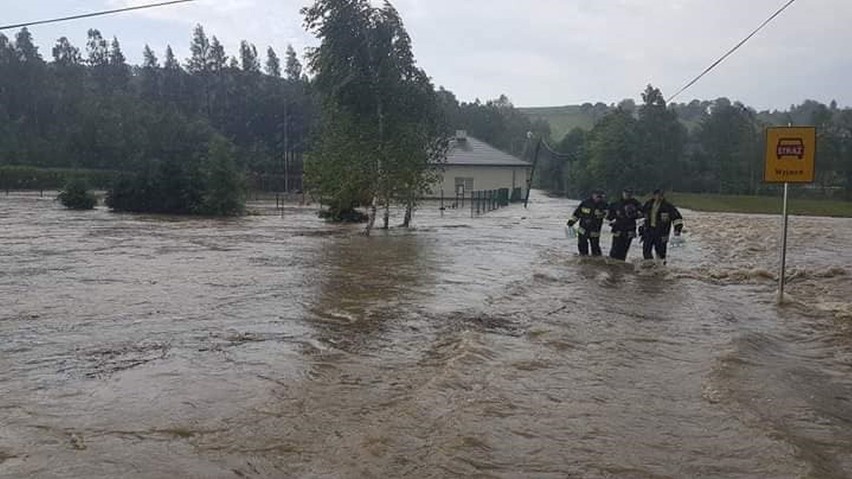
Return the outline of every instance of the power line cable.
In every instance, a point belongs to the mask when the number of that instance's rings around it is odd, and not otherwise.
[[[97,12],[76,15],[52,19],[35,21],[4,26],[0,26],[0,31],[11,29],[16,29],[31,26],[62,22],[100,16],[108,15],[131,11],[161,7],[190,2],[194,2],[196,0],[173,0],[171,1],[149,4]]]
[[[561,160],[577,160],[576,156],[572,154],[561,153],[557,151],[547,143],[547,141],[542,138],[542,144],[549,153],[554,157]]]
[[[684,86],[668,99],[666,102],[669,103],[678,96],[696,83],[735,52],[776,18],[780,15],[797,0],[790,0],[785,4],[766,20],[757,28],[720,58],[712,64],[699,75]]]

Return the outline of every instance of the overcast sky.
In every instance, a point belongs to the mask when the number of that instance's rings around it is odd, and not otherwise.
[[[671,95],[780,7],[785,0],[395,0],[413,40],[416,59],[437,84],[455,92],[463,100],[494,98],[505,92],[517,106],[549,106],[601,101],[608,103],[636,97],[649,82]],[[730,97],[761,109],[786,107],[810,98],[826,102],[835,99],[842,105],[852,105],[852,57],[848,49],[852,42],[852,0],[800,0],[729,60],[677,100]],[[44,56],[49,58],[51,45],[59,36],[67,36],[82,50],[87,28],[99,28],[106,37],[117,35],[130,62],[139,63],[145,42],[161,56],[167,43],[172,45],[179,57],[186,58],[193,25],[200,23],[223,42],[229,54],[235,54],[241,38],[255,43],[262,52],[271,44],[281,55],[289,42],[300,52],[317,42],[303,30],[299,9],[310,0],[200,0],[190,4],[31,28]],[[154,0],[0,0],[5,24],[146,3]]]

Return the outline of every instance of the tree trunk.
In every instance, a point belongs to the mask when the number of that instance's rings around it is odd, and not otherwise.
[[[389,200],[385,200],[384,206],[383,223],[383,229],[388,231],[389,227],[390,205],[390,204]]]
[[[413,212],[413,204],[410,200],[409,202],[407,202],[404,216],[403,225],[401,225],[405,228],[410,228],[411,221]]]
[[[376,218],[377,210],[377,200],[378,199],[374,198],[368,212],[368,220],[367,225],[365,231],[365,236],[370,236],[371,232],[374,227]]]
[[[384,152],[384,113],[382,97],[379,91],[379,81],[378,72],[376,68],[376,61],[368,44],[367,51],[368,57],[372,70],[374,97],[376,101],[376,110],[378,126],[378,143],[379,149],[376,161],[376,177],[373,183],[373,200],[368,223],[366,233],[369,236],[375,222],[378,197],[380,188],[383,183],[383,171],[382,156]]]

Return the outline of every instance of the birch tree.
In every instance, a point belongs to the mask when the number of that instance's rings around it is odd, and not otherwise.
[[[320,46],[308,53],[308,67],[314,74],[314,85],[322,100],[321,129],[306,170],[311,187],[329,203],[332,217],[343,217],[358,206],[368,206],[367,235],[374,227],[378,206],[384,207],[384,226],[388,227],[390,205],[397,202],[409,205],[409,218],[416,198],[424,190],[435,170],[434,159],[439,158],[446,138],[434,89],[424,71],[417,67],[411,49],[411,41],[395,8],[388,2],[374,8],[368,0],[317,0],[312,6],[304,8],[305,26],[320,39]]]

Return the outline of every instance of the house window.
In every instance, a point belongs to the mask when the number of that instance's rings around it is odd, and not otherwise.
[[[464,195],[473,191],[474,189],[474,178],[470,177],[455,177],[455,191],[456,195]]]

